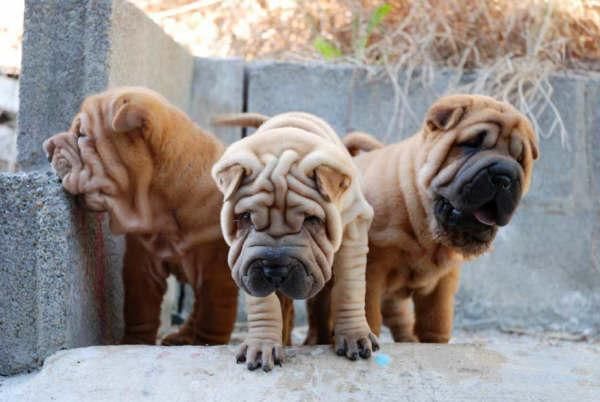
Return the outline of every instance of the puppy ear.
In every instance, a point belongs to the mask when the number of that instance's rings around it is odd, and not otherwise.
[[[145,127],[148,125],[149,121],[146,110],[139,105],[137,105],[126,98],[118,98],[113,104],[112,108],[113,112],[112,127],[115,132],[127,132],[139,128]]]
[[[239,187],[245,174],[245,170],[240,164],[235,164],[215,173],[215,179],[217,186],[224,196],[225,201],[229,200],[233,194]]]
[[[315,170],[315,179],[319,193],[323,196],[326,201],[335,201],[350,187],[351,181],[350,177],[343,173],[335,169],[325,165],[320,165]]]
[[[433,105],[428,111],[426,121],[427,126],[432,130],[442,130],[446,131],[451,129],[459,123],[465,111],[465,107],[449,102],[441,102]]]

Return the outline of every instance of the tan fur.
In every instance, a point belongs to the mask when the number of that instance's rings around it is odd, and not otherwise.
[[[141,343],[154,344],[159,323],[160,305],[166,286],[166,278],[171,272],[191,284],[195,291],[196,298],[192,314],[179,332],[166,337],[163,344],[227,344],[234,324],[237,300],[237,289],[230,276],[226,261],[227,248],[221,235],[218,217],[223,198],[210,177],[210,168],[224,151],[224,145],[212,135],[201,130],[187,116],[156,93],[143,88],[116,88],[85,99],[68,132],[58,134],[45,141],[44,146],[52,165],[62,179],[63,186],[69,193],[82,196],[89,209],[108,212],[112,233],[126,235],[126,249],[123,272],[125,295],[124,313],[125,323],[124,343]]]
[[[406,140],[358,155],[354,160],[362,174],[364,192],[376,215],[369,232],[369,250],[367,272],[367,292],[366,301],[368,321],[373,331],[379,335],[382,323],[390,328],[395,341],[447,342],[451,336],[454,296],[458,288],[460,267],[464,261],[488,250],[490,245],[463,249],[451,246],[439,234],[433,214],[433,189],[440,180],[452,180],[453,163],[463,163],[455,142],[462,141],[480,122],[494,122],[484,143],[489,151],[519,159],[524,172],[523,192],[527,191],[531,178],[533,160],[538,157],[537,138],[528,120],[510,105],[482,96],[457,95],[442,98],[432,106],[422,130]],[[307,344],[330,343],[330,324],[329,312],[322,303],[330,297],[326,289],[309,302],[310,327]],[[356,143],[353,138],[345,143]]]
[[[290,302],[282,303],[282,295],[271,291],[265,296],[252,296],[253,290],[259,293],[248,280],[250,273],[249,263],[266,258],[254,251],[268,244],[269,250],[293,249],[294,257],[304,262],[304,268],[311,279],[308,295],[313,295],[325,285],[335,273],[336,278],[329,303],[332,310],[332,329],[337,351],[352,359],[370,356],[371,351],[377,348],[377,339],[371,334],[366,320],[364,307],[367,234],[372,215],[372,211],[361,190],[357,171],[348,152],[329,125],[315,116],[304,113],[286,113],[272,118],[261,124],[256,133],[231,145],[213,169],[213,175],[226,200],[221,215],[221,224],[224,236],[230,246],[229,263],[236,281],[247,293],[248,335],[238,353],[238,362],[247,361],[250,370],[261,366],[268,371],[283,358],[282,345],[289,335],[292,323]]]
[[[344,144],[352,156],[356,156],[361,152],[367,152],[384,147],[385,145],[367,133],[357,131],[349,133],[345,136],[343,140]]]

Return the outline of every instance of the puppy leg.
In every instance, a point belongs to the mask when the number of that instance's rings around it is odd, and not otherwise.
[[[379,336],[381,332],[382,316],[381,304],[385,285],[385,275],[379,271],[377,266],[369,266],[368,264],[366,275],[366,314],[368,323],[371,329],[376,336]]]
[[[211,264],[207,269],[206,277],[200,286],[195,288],[195,296],[199,304],[195,309],[196,325],[194,344],[211,345],[228,343],[232,332],[233,332],[237,311],[238,289],[233,280],[230,272],[226,265],[226,259],[217,263]]]
[[[277,292],[277,295],[281,306],[283,323],[282,332],[282,338],[284,346],[291,346],[292,344],[291,337],[294,324],[294,309],[293,300]]]
[[[306,304],[309,326],[307,336],[304,342],[305,345],[332,344],[333,325],[331,315],[331,291],[334,279],[332,278],[317,295],[307,300]]]
[[[390,330],[395,342],[417,342],[418,340],[414,333],[414,315],[412,299],[404,295],[395,294],[385,299],[382,306],[383,322]]]
[[[420,342],[437,343],[447,343],[451,337],[454,309],[454,296],[458,288],[460,269],[455,267],[450,272],[440,279],[433,289],[428,289],[428,291],[416,291],[413,297],[415,308],[415,332]]]
[[[121,344],[155,344],[157,332],[160,324],[160,308],[163,296],[166,290],[166,280],[168,273],[162,263],[145,250],[141,244],[131,235],[127,235],[123,269],[124,301],[124,311],[125,331]]]
[[[334,322],[334,349],[338,355],[344,355],[351,360],[355,360],[359,357],[366,358],[370,357],[373,351],[379,350],[378,340],[371,330],[367,321],[365,308],[366,286],[366,264],[368,248],[367,233],[370,221],[357,218],[351,223],[346,226],[343,243],[334,260],[333,268],[335,279],[332,291],[332,306]]]
[[[274,364],[281,365],[284,357],[283,353],[282,338],[282,313],[279,300],[275,293],[272,293],[265,297],[255,297],[250,295],[246,295],[246,308],[248,315],[248,334],[245,340],[239,347],[236,357],[238,363],[247,362],[247,369],[254,370],[262,366],[264,371],[270,371]]]
[[[224,344],[228,343],[235,323],[237,308],[237,288],[226,265],[226,258],[225,251],[216,250],[211,259],[208,254],[209,250],[204,248],[196,253],[188,260],[184,261],[184,266],[181,273],[194,288],[194,303],[192,312],[179,331],[164,338],[162,342],[163,345],[182,345],[186,344],[209,345]],[[207,259],[204,264],[197,263],[201,258]]]

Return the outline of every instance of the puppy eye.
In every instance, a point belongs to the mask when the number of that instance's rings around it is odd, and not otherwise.
[[[251,216],[249,212],[245,212],[243,213],[238,215],[236,220],[241,221],[249,221],[251,220]]]
[[[306,225],[307,224],[323,224],[323,220],[320,218],[314,215],[310,215],[312,216],[307,216],[304,221]]]
[[[234,221],[238,228],[239,229],[247,228],[248,226],[252,224],[251,219],[251,214],[248,212],[244,212],[246,213],[239,214],[235,216]]]
[[[468,140],[461,143],[460,146],[466,147],[469,148],[479,148],[482,146],[486,136],[487,136],[488,132],[487,130],[480,130],[480,131],[476,133],[473,137]]]

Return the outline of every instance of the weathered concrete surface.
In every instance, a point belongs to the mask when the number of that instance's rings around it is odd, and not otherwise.
[[[22,70],[20,90],[20,107],[17,162],[20,170],[47,169],[47,162],[41,148],[42,141],[50,135],[68,128],[72,118],[85,96],[103,90],[108,86],[127,85],[144,85],[158,91],[184,110],[188,109],[193,67],[193,57],[163,32],[139,10],[124,0],[69,0],[54,2],[27,0],[25,6]]]
[[[302,111],[315,114],[326,119],[339,134],[345,132],[347,125],[349,107],[348,100],[351,94],[351,86],[353,70],[351,66],[334,66],[318,63],[255,62],[247,65],[248,82],[247,111],[262,113],[270,116],[279,113],[291,111]]]
[[[203,128],[218,136],[223,142],[230,143],[241,139],[241,129],[229,127],[214,127],[210,121],[218,114],[242,112],[243,108],[244,92],[244,61],[237,59],[223,59],[195,58],[193,80],[190,90],[191,98],[189,107],[190,117]]]
[[[364,400],[451,401],[463,400],[510,401],[596,401],[600,392],[600,345],[538,340],[531,338],[509,337],[488,343],[442,345],[420,344],[383,344],[384,349],[368,361],[351,362],[336,356],[329,347],[296,347],[288,349],[283,367],[277,367],[270,373],[248,371],[245,367],[234,363],[234,346],[214,347],[147,347],[124,346],[92,347],[59,352],[47,359],[41,372],[0,380],[0,401],[24,400],[99,401],[129,400],[161,401],[166,400],[191,401],[233,400],[246,401]]]
[[[541,159],[536,163],[531,189],[512,223],[500,230],[493,252],[465,266],[457,301],[457,328],[477,328],[534,329],[540,331],[564,331],[587,336],[600,336],[600,297],[597,290],[600,285],[600,117],[600,78],[596,75],[567,74],[554,75],[550,80],[554,90],[552,98],[564,123],[567,137],[564,144],[557,132],[548,136],[555,118],[549,107],[539,115]],[[303,110],[317,114],[329,121],[341,135],[350,130],[360,130],[372,133],[382,141],[390,143],[407,137],[418,129],[430,104],[456,83],[468,83],[475,75],[459,77],[450,70],[438,71],[422,85],[422,80],[408,80],[402,72],[393,80],[384,74],[369,75],[367,70],[350,66],[313,63],[258,62],[248,65],[248,111],[273,114],[290,110]],[[409,98],[403,99],[395,89],[398,85]]]
[[[2,288],[0,300],[0,374],[5,375],[36,367],[49,355],[60,349],[95,344],[113,343],[120,338],[122,330],[122,291],[120,271],[122,246],[120,239],[106,236],[107,231],[102,215],[84,213],[64,191],[53,174],[34,173],[26,174],[6,174],[0,174],[0,281]]]

